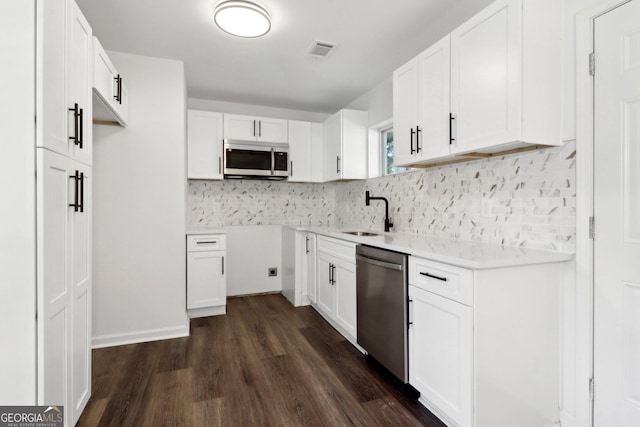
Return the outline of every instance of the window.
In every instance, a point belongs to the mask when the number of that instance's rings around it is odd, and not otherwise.
[[[400,167],[396,167],[394,164],[394,134],[392,125],[381,129],[380,128],[381,156],[382,175],[389,175],[410,170],[410,168]]]

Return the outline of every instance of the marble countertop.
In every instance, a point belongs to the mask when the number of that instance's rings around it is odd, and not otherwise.
[[[572,260],[574,255],[569,253],[503,246],[481,242],[442,238],[431,236],[391,232],[387,233],[376,231],[377,236],[357,236],[344,233],[344,231],[370,231],[356,228],[316,227],[312,226],[300,227],[283,225],[283,227],[301,231],[307,231],[359,244],[365,244],[399,252],[435,261],[470,269],[483,269],[567,261]],[[213,229],[191,229],[187,231],[186,235],[223,234],[227,232],[223,227]]]
[[[470,269],[483,269],[567,261],[574,259],[574,254],[523,248],[509,247],[479,242],[450,239],[421,235],[397,233],[386,233],[376,232],[379,236],[356,236],[344,233],[343,231],[368,231],[351,228],[340,229],[323,227],[298,227],[297,230],[303,230],[356,243],[369,245],[400,252],[435,261]]]

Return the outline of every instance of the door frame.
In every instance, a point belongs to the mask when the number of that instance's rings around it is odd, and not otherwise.
[[[594,241],[590,237],[590,217],[594,215],[594,121],[594,105],[593,76],[589,75],[589,56],[594,46],[594,22],[596,18],[632,0],[595,0],[592,5],[576,14],[575,26],[576,42],[576,149],[578,153],[576,167],[576,325],[575,333],[576,353],[576,372],[575,397],[576,411],[575,426],[592,426],[594,405],[591,399],[590,382],[594,374]]]

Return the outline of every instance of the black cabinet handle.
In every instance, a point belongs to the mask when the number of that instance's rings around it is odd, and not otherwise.
[[[222,159],[220,156],[218,160],[219,172],[220,175],[222,172]]]
[[[258,136],[261,137],[261,120],[259,120],[258,123]]]
[[[442,281],[446,281],[449,280],[445,277],[436,276],[426,272],[421,272],[418,274],[428,277]]]
[[[418,125],[417,127],[416,125],[416,153],[420,153],[421,149],[419,141],[419,138],[421,130]]]
[[[84,211],[84,173],[82,172],[80,172],[80,212],[83,213]]]
[[[69,137],[70,140],[73,140],[75,145],[79,145],[81,143],[81,139],[79,138],[80,130],[80,124],[79,120],[80,116],[80,112],[79,105],[75,103],[73,108],[70,108],[67,110],[73,112],[74,120],[74,135]]]
[[[74,175],[73,175],[68,178],[73,179],[74,179],[74,202],[68,205],[71,207],[73,207],[75,212],[79,212],[80,210],[80,205],[79,186],[81,181],[81,177],[80,172],[76,170]]]
[[[84,134],[83,125],[84,120],[83,119],[83,110],[84,109],[80,108],[78,122],[79,120],[79,140],[80,141],[76,140],[76,144],[79,145],[79,149],[83,149]]]
[[[341,172],[340,163],[341,161],[340,156],[337,156],[337,173],[340,173]]]
[[[415,132],[413,128],[411,128],[410,133],[410,154],[414,154],[415,153],[414,144],[414,138]]]
[[[333,283],[332,274],[333,271],[332,268],[332,264],[329,264],[329,282],[332,286]]]
[[[408,302],[409,304],[409,308],[407,313],[408,317],[408,330],[410,327],[413,323],[411,313],[411,304],[413,303],[413,299],[409,298]]]
[[[332,264],[332,284],[335,285],[336,281],[335,276],[335,272],[336,266]]]
[[[290,161],[290,175],[292,178],[293,174],[293,161]]]
[[[224,263],[225,259],[223,255],[221,258],[221,274],[224,275],[225,273],[225,261]]]
[[[122,104],[122,79],[120,75],[118,74],[114,79],[116,83],[116,93],[114,96],[115,100],[120,104]]]
[[[451,112],[450,114],[449,129],[450,141],[450,145],[454,143],[455,139],[454,137],[453,139],[453,122],[455,119],[454,115]]]
[[[306,237],[305,240],[306,240],[305,243],[305,253],[308,254],[309,254],[310,250],[309,249],[309,239],[310,241],[309,237]]]
[[[256,134],[256,120],[254,120],[253,123],[253,135],[255,138]]]

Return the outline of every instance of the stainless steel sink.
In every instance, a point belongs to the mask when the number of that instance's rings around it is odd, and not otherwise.
[[[349,234],[351,235],[364,237],[371,236],[379,236],[379,234],[375,233],[368,232],[364,231],[342,231],[342,233]]]

